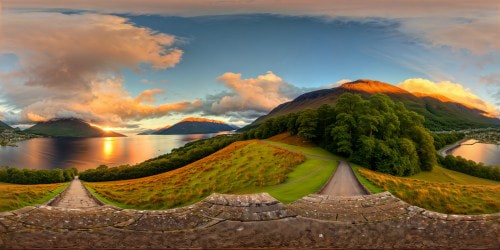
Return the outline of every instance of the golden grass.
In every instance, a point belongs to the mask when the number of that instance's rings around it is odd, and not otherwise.
[[[23,185],[0,183],[0,211],[9,211],[24,207],[26,206],[40,204],[48,201],[64,189],[69,183],[44,184],[36,185]]]
[[[314,147],[315,145],[311,142],[303,138],[296,135],[292,135],[288,132],[286,132],[274,136],[267,139],[267,140],[277,142],[284,143],[290,145],[298,146],[303,147]]]
[[[215,192],[220,193],[237,193],[240,189],[249,192],[253,189],[280,184],[286,180],[288,173],[305,160],[303,155],[275,147],[256,140],[236,142],[221,150],[207,157],[179,169],[153,176],[137,179],[120,181],[85,183],[93,193],[105,201],[121,207],[145,209],[165,209],[184,205],[196,202]]]
[[[371,182],[385,190],[390,192],[408,203],[433,211],[450,214],[472,214],[495,213],[500,212],[500,185],[465,185],[449,182],[428,181],[410,178],[392,176],[376,172],[363,168],[359,168],[359,173]]]
[[[477,177],[469,175],[455,171],[444,168],[440,166],[434,166],[432,171],[423,171],[417,174],[410,177],[410,178],[428,181],[443,182],[449,182],[466,185],[472,184],[477,185],[500,185],[500,182]]]

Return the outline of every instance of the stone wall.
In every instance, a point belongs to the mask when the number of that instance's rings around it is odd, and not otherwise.
[[[410,205],[386,192],[381,194],[347,197],[330,197],[323,195],[309,195],[289,205],[284,205],[267,194],[241,195],[229,195],[213,194],[202,201],[186,207],[160,211],[150,211],[122,209],[107,205],[88,209],[67,209],[48,206],[28,207],[11,212],[0,213],[0,244],[4,249],[41,248],[59,248],[63,249],[86,248],[100,249],[121,248],[381,248],[500,248],[499,237],[500,214],[482,215],[449,215],[432,212]]]

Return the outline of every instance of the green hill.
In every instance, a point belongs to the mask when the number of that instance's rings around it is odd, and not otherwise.
[[[369,80],[358,80],[353,82],[347,83],[335,88],[315,91],[303,94],[294,100],[280,105],[274,109],[268,114],[259,118],[243,130],[251,128],[271,118],[311,108],[315,109],[324,104],[334,105],[341,94],[347,93],[356,93],[366,97],[376,93],[383,93],[389,96],[392,100],[401,102],[410,110],[416,112],[425,117],[425,126],[433,131],[448,130],[457,130],[469,128],[492,127],[496,127],[500,126],[500,120],[485,116],[484,111],[472,108],[449,99],[445,99],[435,96],[423,95],[406,91],[393,85],[377,81]]]
[[[221,121],[213,120],[202,118],[187,118],[173,125],[174,126],[164,128],[157,131],[151,134],[162,135],[189,134],[197,134],[216,133],[226,131],[230,131],[238,129],[238,128],[225,123]]]
[[[14,129],[5,123],[1,121],[0,122],[0,130],[9,129]]]
[[[272,191],[265,188],[273,187],[281,191],[290,190],[283,186],[277,186],[291,180],[295,181],[323,164],[312,164],[312,162],[303,162],[307,159],[301,154],[292,152],[256,140],[236,142],[209,156],[181,168],[157,175],[136,179],[106,182],[86,182],[85,185],[91,189],[97,196],[103,200],[124,208],[147,209],[165,209],[190,204],[200,200],[213,193],[242,193],[267,192]],[[332,171],[332,166],[324,167],[328,172],[323,172],[323,178],[316,176],[314,180],[320,180],[309,187],[296,188],[294,192],[282,194],[285,199],[297,200],[304,195],[299,192],[304,190],[309,193],[316,192],[328,178]],[[298,169],[300,173],[294,171]]]
[[[97,127],[91,125],[82,120],[74,118],[65,118],[63,119],[54,119],[47,122],[43,122],[39,123],[28,129],[24,131],[26,132],[45,136],[62,137],[124,137],[124,135],[111,131],[105,131]]]

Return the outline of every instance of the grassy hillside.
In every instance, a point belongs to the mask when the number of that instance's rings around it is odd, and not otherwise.
[[[362,168],[358,169],[359,173],[365,178],[377,186],[392,193],[410,204],[434,211],[452,214],[472,214],[495,213],[500,212],[500,183],[474,177],[437,167],[432,172],[419,174],[411,178],[399,177],[383,174]]]
[[[372,193],[379,193],[387,190],[409,203],[431,210],[445,213],[468,214],[493,213],[500,212],[500,182],[485,179],[472,176],[443,168],[439,166],[435,166],[432,171],[422,172],[407,178],[391,176],[368,170],[350,162],[356,175],[363,185]],[[336,160],[340,159],[347,160],[340,157],[333,155],[325,150],[315,147],[296,136],[291,136],[288,134],[282,134],[270,138],[269,143],[291,150],[303,153],[306,157],[314,155],[326,159]],[[291,146],[283,142],[295,144]]]
[[[476,177],[455,171],[444,168],[440,166],[435,166],[431,172],[422,172],[408,178],[419,180],[429,181],[436,182],[448,182],[457,184],[468,185],[472,184],[477,185],[500,185],[500,182],[495,181],[482,178]]]
[[[202,199],[214,192],[221,193],[252,193],[256,190],[263,191],[265,187],[277,185],[288,181],[287,176],[293,173],[294,169],[305,172],[315,168],[315,164],[306,161],[307,164],[297,168],[305,159],[303,155],[284,150],[255,140],[234,143],[210,156],[181,168],[161,174],[143,178],[121,181],[84,183],[98,197],[110,203],[121,207],[147,209],[164,209],[193,203]]]
[[[65,189],[68,183],[47,184],[35,185],[23,185],[0,183],[0,212],[13,210],[27,206],[40,204],[48,201],[54,197],[59,193]]]

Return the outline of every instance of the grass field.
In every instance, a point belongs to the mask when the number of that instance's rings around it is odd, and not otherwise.
[[[364,169],[358,165],[354,163],[349,163],[351,166],[353,170],[353,171],[360,182],[373,194],[384,192],[385,190],[380,187],[376,185],[372,182],[366,178],[360,173],[360,169]]]
[[[306,156],[305,162],[296,167],[288,176],[285,182],[279,185],[266,187],[259,189],[258,188],[251,190],[242,190],[241,193],[246,193],[267,192],[277,199],[284,203],[289,203],[301,198],[312,193],[314,193],[321,189],[333,173],[338,164],[336,161],[327,161],[313,158]]]
[[[500,182],[495,181],[476,177],[455,171],[451,170],[439,166],[435,166],[431,172],[423,171],[422,172],[412,176],[409,178],[420,180],[438,182],[449,182],[459,184],[467,185],[471,184],[478,185],[500,185]]]
[[[120,207],[144,209],[165,209],[190,204],[200,200],[213,193],[253,193],[257,191],[264,190],[269,186],[275,186],[282,183],[286,183],[295,178],[294,170],[306,172],[310,170],[313,162],[307,161],[302,154],[292,152],[255,140],[236,142],[210,156],[181,168],[163,174],[137,179],[121,181],[84,183],[96,196],[104,201]],[[278,193],[284,193],[286,189],[278,189]]]
[[[41,204],[50,200],[67,187],[68,183],[47,184],[35,185],[23,185],[0,183],[0,212],[13,210],[27,206]]]
[[[450,173],[449,170],[437,167],[434,171],[417,175],[410,178],[399,177],[383,174],[362,168],[358,169],[359,173],[368,180],[381,188],[390,192],[410,204],[434,211],[451,214],[472,214],[495,213],[500,212],[500,185],[497,183],[489,183],[490,181],[457,173]],[[459,184],[464,182],[468,183],[467,185]]]

